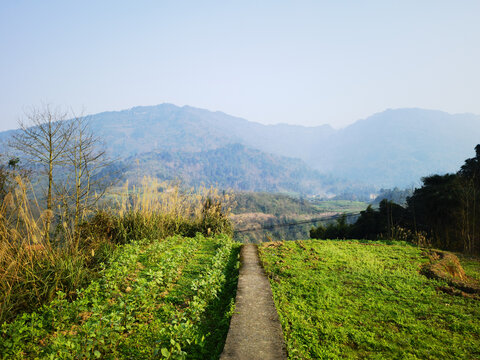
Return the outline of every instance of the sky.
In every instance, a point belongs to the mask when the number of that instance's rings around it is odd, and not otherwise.
[[[202,1],[118,1],[45,1],[1,0],[0,8],[0,131],[15,128],[28,109],[46,103],[89,114],[167,102],[181,106],[188,105],[223,112],[265,124],[284,123],[313,126],[327,123],[339,128],[389,108],[416,107],[441,110],[453,113],[480,113],[480,1],[405,0],[353,1],[286,1],[282,0]]]

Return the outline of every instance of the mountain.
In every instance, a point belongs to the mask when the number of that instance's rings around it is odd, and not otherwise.
[[[332,187],[328,182],[332,179],[347,179],[350,184],[371,187],[404,187],[419,183],[421,177],[432,174],[456,171],[465,159],[472,156],[475,145],[480,143],[480,116],[471,114],[449,114],[441,111],[417,109],[402,109],[388,110],[358,121],[344,129],[336,130],[328,125],[309,127],[283,124],[267,125],[252,122],[220,112],[213,112],[188,106],[179,107],[171,104],[163,104],[155,106],[140,106],[127,110],[101,113],[90,116],[92,129],[102,138],[113,157],[123,160],[137,158],[147,166],[155,168],[166,178],[183,176],[193,183],[203,182],[234,185],[239,188],[259,191],[269,189],[285,190],[298,189],[309,193],[315,189],[321,193],[329,192]],[[11,132],[0,133],[0,139],[10,136]],[[344,189],[347,182],[343,181],[337,190]],[[244,148],[230,147],[234,144],[242,144]],[[239,160],[232,159],[233,154],[238,154]],[[255,156],[260,158],[256,164],[253,160]],[[262,166],[266,166],[266,173],[262,173]],[[126,162],[127,169],[132,165]]]
[[[453,115],[439,111],[416,109],[388,110],[357,122],[337,132],[331,137],[326,150],[327,162],[321,159],[309,164],[317,168],[321,168],[326,172],[333,173],[337,176],[387,187],[399,186],[403,187],[419,182],[421,177],[436,173],[456,172],[463,163],[465,159],[474,155],[474,146],[480,142],[480,115],[460,114]]]
[[[312,128],[308,127],[283,124],[273,125],[264,125],[228,115],[222,112],[213,112],[188,106],[178,107],[171,104],[162,104],[155,106],[140,106],[127,110],[112,112],[106,112],[90,116],[92,127],[105,141],[112,152],[121,156],[126,156],[154,150],[167,150],[191,152],[215,149],[230,144],[238,143],[267,152],[289,157],[308,158],[318,146],[318,142],[325,140],[334,133],[334,129],[327,125]]]
[[[92,116],[92,123],[110,146],[113,153],[125,156],[156,150],[195,152],[220,148],[229,144],[238,143],[269,153],[301,159],[308,165],[325,174],[329,174],[355,182],[365,183],[383,187],[404,187],[419,182],[421,177],[434,173],[442,173],[456,171],[465,159],[473,154],[473,148],[480,140],[480,116],[471,114],[449,114],[441,111],[417,109],[405,109],[387,110],[355,123],[341,130],[335,130],[328,125],[309,127],[283,124],[275,125],[263,125],[218,112],[212,112],[187,106],[179,107],[168,103],[156,106],[132,108],[124,111],[103,113]]]
[[[164,180],[174,180],[181,179],[184,184],[190,186],[214,186],[224,189],[232,189],[238,191],[250,191],[279,192],[316,195],[324,195],[337,193],[340,187],[349,186],[329,176],[323,175],[307,166],[302,160],[294,159],[270,154],[238,144],[231,144],[221,148],[196,152],[160,151],[149,152],[130,157],[123,161],[123,176],[131,181],[139,181],[138,177],[151,176]]]

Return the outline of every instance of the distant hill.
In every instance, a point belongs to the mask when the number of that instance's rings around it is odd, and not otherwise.
[[[363,182],[371,183],[385,187],[403,187],[419,182],[421,177],[436,173],[456,172],[465,159],[474,155],[474,146],[480,142],[480,115],[462,114],[453,115],[439,111],[416,109],[399,109],[385,111],[359,121],[335,133],[330,139],[326,152],[327,161],[320,158],[315,162],[310,162],[310,165],[341,177]]]
[[[408,186],[419,181],[421,177],[434,173],[454,172],[466,158],[472,155],[474,146],[480,142],[480,116],[469,114],[454,115],[439,111],[418,109],[407,109],[387,110],[355,123],[341,130],[335,130],[328,125],[308,127],[283,124],[275,125],[263,125],[218,112],[212,112],[187,106],[179,107],[168,103],[156,106],[132,108],[124,111],[103,113],[92,116],[92,123],[115,154],[126,156],[154,150],[168,150],[187,152],[196,152],[220,148],[229,144],[238,143],[273,154],[302,159],[308,165],[323,173],[345,178],[350,181],[371,184],[381,187]]]
[[[282,192],[299,194],[324,195],[337,193],[339,187],[344,187],[349,185],[330,176],[323,175],[307,166],[303,161],[270,154],[238,144],[233,144],[220,148],[196,152],[160,151],[139,154],[128,158],[123,161],[124,167],[124,177],[132,181],[136,181],[138,176],[153,176],[165,180],[174,180],[181,179],[183,183],[189,186],[216,186],[223,189],[232,189],[238,191]]]
[[[321,194],[334,188],[326,179],[345,179],[338,190],[344,191],[346,182],[359,188],[373,187],[382,188],[404,187],[419,183],[421,177],[434,173],[442,173],[456,171],[465,159],[473,155],[474,146],[480,142],[480,116],[469,114],[454,115],[434,110],[412,109],[387,110],[355,123],[341,130],[336,130],[328,125],[308,127],[283,124],[275,125],[263,125],[225,114],[186,106],[180,107],[170,104],[163,104],[155,106],[143,106],[121,111],[106,112],[90,116],[92,126],[96,134],[102,137],[112,156],[121,160],[138,157],[148,173],[151,169],[165,177],[183,177],[193,183],[203,182],[258,191],[317,191]],[[0,139],[4,139],[11,135],[12,131],[0,133]],[[244,148],[235,147],[231,148],[232,144],[242,144]]]
[[[156,150],[170,150],[188,152],[202,151],[219,148],[229,144],[240,143],[264,151],[285,156],[305,159],[309,153],[311,158],[318,158],[314,154],[319,143],[325,140],[334,133],[334,129],[327,125],[312,128],[285,124],[273,125],[264,125],[226,114],[222,112],[215,112],[186,106],[180,107],[170,104],[162,104],[155,106],[143,106],[121,111],[100,113],[90,117],[92,126],[98,134],[102,136],[113,153],[125,156]]]

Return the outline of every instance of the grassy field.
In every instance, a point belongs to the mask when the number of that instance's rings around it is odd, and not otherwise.
[[[0,329],[0,359],[156,359],[160,358],[177,359],[191,359],[218,358],[223,348],[234,303],[238,273],[238,258],[239,246],[225,236],[206,238],[198,234],[195,238],[171,237],[161,241],[139,241],[119,247],[108,266],[103,269],[100,278],[78,293],[77,300],[68,303],[61,291],[55,300],[34,313],[24,314],[11,323],[4,323]]]
[[[474,256],[458,253],[456,253],[456,255],[459,259],[466,274],[480,282],[480,257]]]
[[[339,213],[348,212],[346,213],[354,212],[358,212],[362,211],[366,209],[369,204],[361,201],[345,200],[323,200],[321,201],[312,201],[313,205],[317,208],[318,211],[323,212],[341,212]]]
[[[480,304],[478,300],[450,295],[437,289],[445,283],[428,279],[419,273],[420,266],[427,261],[419,248],[399,243],[389,245],[377,242],[337,241],[305,241],[265,243],[259,246],[262,260],[272,286],[275,304],[279,313],[290,359],[341,359],[345,358],[392,359],[480,359]],[[479,262],[470,258],[464,263],[468,274],[478,276]]]

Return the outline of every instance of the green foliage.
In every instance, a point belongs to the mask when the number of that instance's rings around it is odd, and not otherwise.
[[[272,227],[267,231],[260,231],[240,232],[235,234],[236,241],[258,243],[274,239],[291,240],[302,239],[309,236],[309,231],[311,227],[311,223],[307,223],[302,225],[284,226],[285,224],[289,224],[307,220],[314,218],[319,218],[326,213],[349,212],[359,211],[366,208],[367,204],[362,202],[342,200],[323,200],[308,198],[300,198],[284,194],[252,193],[235,193],[235,200],[236,206],[234,206],[232,220],[236,230],[268,227]]]
[[[0,332],[0,353],[3,359],[51,358],[60,359],[143,359],[166,358],[170,359],[201,358],[202,354],[211,354],[212,358],[218,357],[227,332],[236,281],[238,258],[238,246],[225,236],[207,239],[199,234],[194,238],[171,237],[163,241],[137,241],[117,248],[108,266],[101,271],[101,276],[86,288],[78,291],[78,298],[73,302],[68,302],[60,291],[57,298],[34,313],[24,314],[11,323],[2,325]]]
[[[310,231],[310,238],[319,239],[326,239],[330,238],[335,239],[345,239],[350,234],[351,226],[347,222],[347,218],[346,214],[342,214],[334,222],[330,222],[325,226],[321,224],[317,227],[313,227]]]
[[[319,227],[312,227],[309,233],[310,234],[310,238],[315,239],[326,239],[326,227],[322,225],[317,226]]]
[[[336,218],[335,222],[329,222],[325,227],[322,223],[317,227],[312,227],[309,233],[311,238],[318,239],[326,239],[330,238],[335,239],[344,239],[350,236],[352,225],[347,223],[347,215],[343,214]]]
[[[266,243],[260,246],[260,255],[271,284],[276,307],[279,313],[290,359],[395,359],[406,358],[445,359],[475,359],[480,357],[480,311],[478,300],[447,294],[437,289],[447,285],[442,281],[429,279],[419,274],[418,269],[426,261],[420,249],[400,243],[393,245],[370,241],[310,241]]]
[[[415,231],[420,230],[426,233],[431,241],[433,246],[447,250],[462,251],[468,253],[480,254],[480,211],[480,145],[475,146],[476,156],[466,160],[464,164],[456,174],[434,175],[423,178],[423,186],[415,190],[413,194],[407,201],[407,209],[410,229]]]
[[[243,192],[235,194],[235,200],[236,204],[233,210],[233,214],[250,213],[265,213],[277,216],[292,214],[298,215],[315,214],[319,213],[317,206],[313,205],[311,201],[305,199],[292,196],[285,194],[281,194],[257,192]]]
[[[412,196],[413,192],[413,189],[404,189],[402,190],[397,187],[391,189],[380,189],[379,194],[375,199],[373,203],[378,205],[382,200],[387,199],[385,200],[391,201],[402,206],[405,206],[407,201],[408,197]]]

